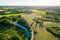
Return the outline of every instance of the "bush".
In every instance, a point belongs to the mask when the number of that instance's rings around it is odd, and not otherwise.
[[[11,39],[12,40],[18,40],[20,39],[16,36],[12,36]]]
[[[25,19],[20,18],[18,21],[19,24],[28,28],[29,29],[30,29],[29,25]]]
[[[4,35],[0,33],[0,40],[5,40],[5,39]]]

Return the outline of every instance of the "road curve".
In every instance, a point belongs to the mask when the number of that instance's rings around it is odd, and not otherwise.
[[[32,33],[31,40],[34,40],[34,33],[32,28],[31,27]]]

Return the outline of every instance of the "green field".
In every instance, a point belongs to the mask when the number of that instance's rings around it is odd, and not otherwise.
[[[59,38],[60,38],[60,27],[48,27],[47,30],[48,31],[50,32],[55,36]]]
[[[16,16],[23,16],[23,13],[19,13],[21,14],[12,14],[0,15],[0,18],[6,16],[4,17]]]

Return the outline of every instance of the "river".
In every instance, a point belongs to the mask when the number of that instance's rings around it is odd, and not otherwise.
[[[26,34],[25,34],[28,39],[29,39],[30,35],[30,33],[28,29],[24,26],[21,25],[16,22],[18,21],[15,21],[14,24],[15,25],[19,28],[20,28],[26,32]]]

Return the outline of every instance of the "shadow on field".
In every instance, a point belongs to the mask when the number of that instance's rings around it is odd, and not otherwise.
[[[54,36],[59,38],[60,40],[60,33],[55,33],[52,31],[48,29],[46,30],[49,32]],[[57,27],[52,27],[55,29]],[[59,30],[60,30],[60,29],[56,29]],[[56,32],[57,32],[57,31],[56,30]]]

